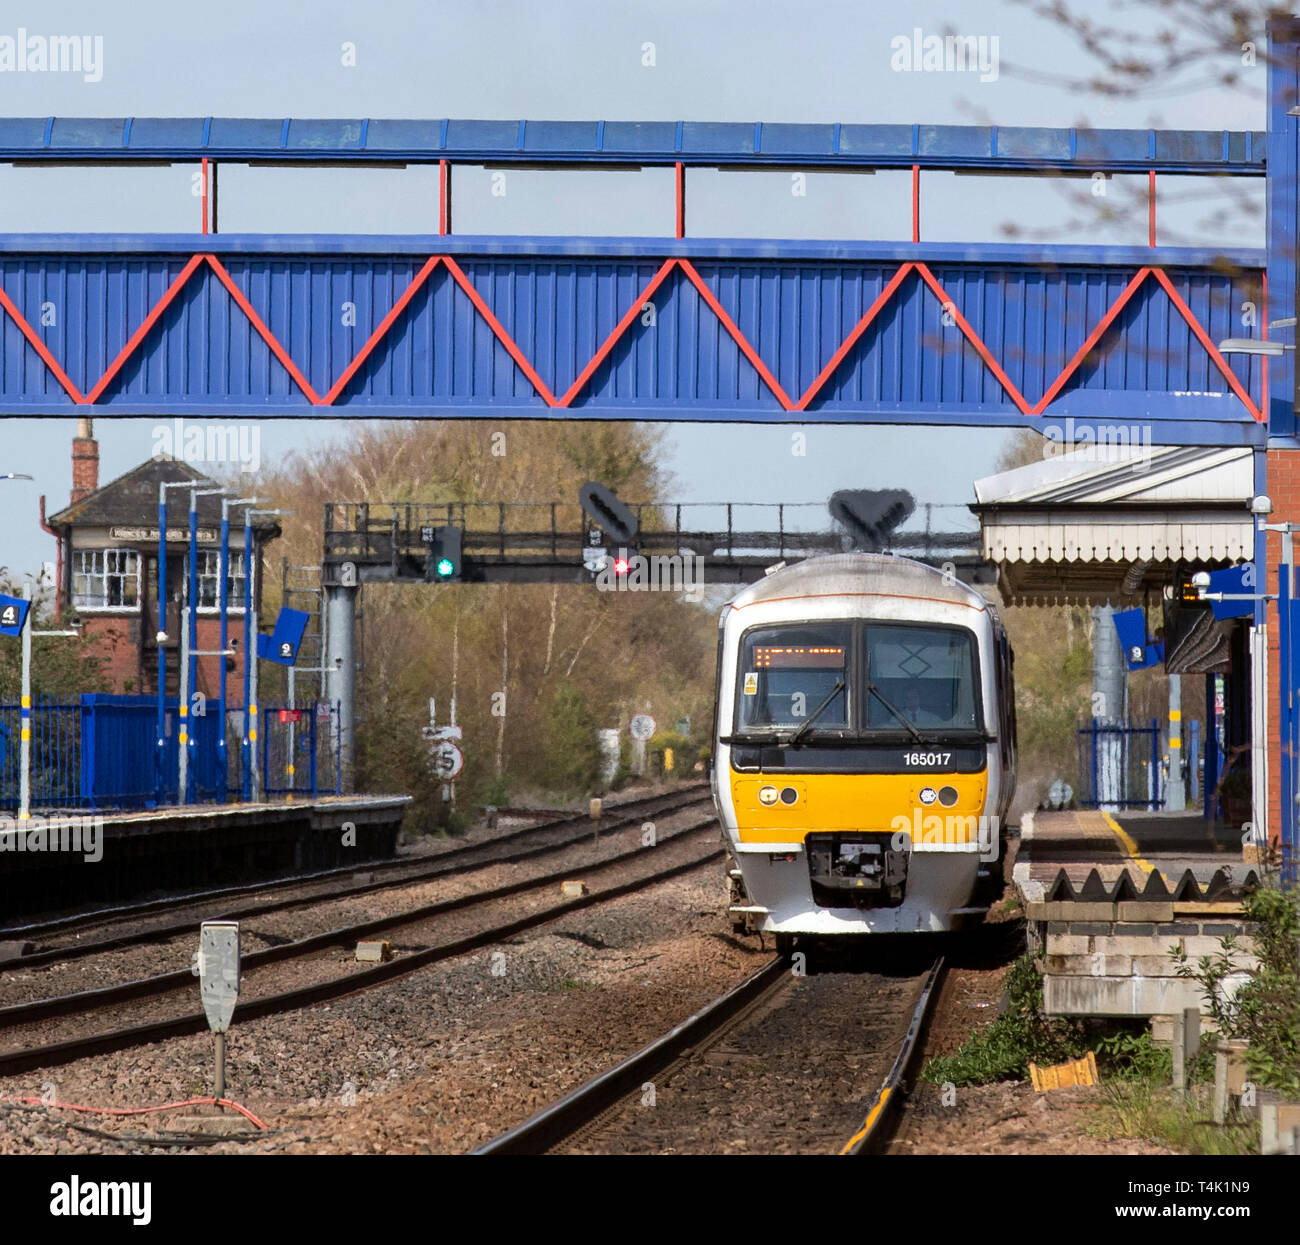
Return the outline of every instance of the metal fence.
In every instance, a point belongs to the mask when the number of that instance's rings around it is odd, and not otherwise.
[[[35,697],[31,718],[31,806],[35,808],[138,808],[179,803],[178,700],[166,699],[161,777],[157,769],[157,701],[153,696],[88,694],[75,697]],[[274,706],[265,714],[261,745],[266,794],[316,794],[341,791],[337,705],[312,703],[300,710],[301,720],[291,726]],[[199,803],[240,798],[242,707],[231,709],[226,724],[226,762],[223,767],[218,742],[222,725],[215,713],[188,718],[194,742],[190,763],[190,799]],[[0,809],[18,809],[20,794],[20,708],[17,701],[0,701]]]
[[[317,701],[293,710],[285,706],[264,706],[260,742],[260,763],[263,790],[266,795],[301,795],[340,794],[342,789],[339,759],[339,711],[336,703]]]
[[[1078,725],[1076,730],[1079,776],[1078,805],[1088,808],[1136,808],[1152,810],[1163,807],[1165,795],[1161,750],[1160,722],[1153,718],[1148,724],[1107,722],[1094,718],[1086,725]]]

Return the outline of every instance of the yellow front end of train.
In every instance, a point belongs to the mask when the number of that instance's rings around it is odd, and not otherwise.
[[[1005,816],[1015,779],[1010,650],[995,611],[974,591],[922,564],[880,555],[846,554],[809,559],[747,588],[727,605],[720,621],[714,793],[728,848],[730,911],[735,927],[779,936],[945,931],[975,914],[1001,863]]]

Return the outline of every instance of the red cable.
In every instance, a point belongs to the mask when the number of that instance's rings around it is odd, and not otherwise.
[[[29,1105],[37,1105],[110,1116],[127,1116],[144,1114],[191,1106],[214,1105],[231,1108],[246,1118],[260,1130],[266,1130],[268,1126],[240,1104],[231,1100],[211,1097],[190,1099],[160,1105],[126,1108],[106,1108],[44,1100],[38,1097],[22,1096],[16,1097],[0,1096],[0,1102],[13,1102]]]

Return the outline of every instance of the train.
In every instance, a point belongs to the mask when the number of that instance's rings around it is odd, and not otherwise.
[[[779,951],[804,937],[946,932],[979,917],[1001,890],[1007,815],[1015,787],[1016,741],[1013,652],[995,606],[946,570],[894,555],[855,552],[824,555],[777,567],[730,599],[720,612],[711,782],[726,849],[728,913],[736,932],[773,934]]]

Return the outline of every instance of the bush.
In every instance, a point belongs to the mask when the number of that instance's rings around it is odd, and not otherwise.
[[[698,752],[696,745],[688,738],[674,731],[660,731],[649,741],[648,748],[651,771],[660,775],[670,772],[665,770],[665,752],[671,748],[673,755],[673,768],[671,773],[677,776],[688,775],[692,772]]]
[[[566,685],[558,688],[546,705],[545,724],[547,751],[550,761],[544,781],[547,788],[567,798],[587,794],[595,790],[599,782],[601,758],[597,734],[599,724],[583,693],[574,687]]]
[[[1185,954],[1179,956],[1178,974],[1201,983],[1209,1010],[1224,1037],[1246,1040],[1249,1044],[1246,1058],[1248,1075],[1255,1083],[1294,1096],[1300,1092],[1300,892],[1269,887],[1254,892],[1243,902],[1245,919],[1252,924],[1258,968],[1230,999],[1222,988],[1225,978],[1241,969],[1234,935],[1223,936],[1219,954],[1201,957],[1195,967],[1188,963]]]
[[[966,1086],[1028,1078],[1028,1063],[1052,1064],[1076,1057],[1087,1049],[1082,1027],[1073,1022],[1048,1018],[1042,1013],[1043,993],[1041,976],[1035,959],[1027,954],[1011,966],[1006,977],[1007,1008],[988,1026],[974,1034],[955,1054],[931,1059],[920,1074],[925,1081]]]

